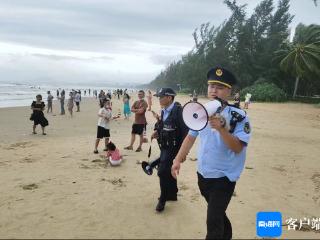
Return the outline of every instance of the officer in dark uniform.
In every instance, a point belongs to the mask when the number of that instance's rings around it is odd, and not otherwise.
[[[158,166],[158,175],[160,179],[160,188],[161,192],[158,203],[156,207],[156,211],[160,212],[164,210],[166,201],[177,201],[177,193],[178,191],[176,179],[171,176],[171,168],[173,160],[176,156],[183,141],[188,132],[188,130],[182,118],[182,108],[179,103],[174,101],[176,94],[171,88],[161,88],[154,96],[158,97],[162,108],[160,120],[156,124],[154,133],[152,134],[152,138],[156,138],[158,142],[161,151]]]

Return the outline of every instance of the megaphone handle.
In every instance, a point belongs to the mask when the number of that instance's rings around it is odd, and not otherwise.
[[[218,117],[216,116],[219,116],[220,120],[221,123],[223,128],[226,127],[226,120],[220,113],[216,113],[212,116]],[[212,129],[211,128],[212,132],[216,132],[217,130],[213,128]],[[209,118],[208,121],[210,120]]]
[[[148,158],[150,158],[151,154],[151,143],[149,149],[148,154]]]

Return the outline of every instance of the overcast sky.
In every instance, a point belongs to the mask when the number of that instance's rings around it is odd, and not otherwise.
[[[210,22],[217,26],[230,16],[230,12],[222,0],[97,0],[0,0],[0,82],[67,82],[82,83],[114,81],[118,83],[125,83],[130,82],[143,83],[150,82],[166,65],[191,49],[194,45],[192,33],[195,28],[206,22]],[[312,0],[291,0],[291,7],[290,12],[295,15],[292,28],[300,22],[307,24],[315,23],[320,24],[320,6],[315,7]],[[247,3],[248,16],[260,1],[254,0],[238,0],[240,4]]]

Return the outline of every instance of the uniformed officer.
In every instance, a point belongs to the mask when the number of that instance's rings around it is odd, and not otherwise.
[[[172,170],[172,175],[176,178],[179,173],[181,161],[182,163],[193,145],[198,134],[201,140],[198,149],[198,185],[201,193],[208,203],[207,214],[207,239],[232,239],[232,229],[231,224],[226,214],[226,210],[230,201],[235,188],[236,182],[239,178],[244,166],[247,146],[251,135],[250,125],[248,117],[244,111],[231,105],[222,104],[223,108],[219,116],[210,117],[208,126],[199,132],[190,130],[181,147],[173,163]],[[225,104],[227,99],[230,95],[232,86],[236,83],[236,79],[233,74],[224,68],[217,67],[212,69],[207,73],[208,85],[208,98],[211,100],[218,98]],[[227,124],[221,120],[221,116],[225,119]],[[225,125],[229,126],[227,129]]]
[[[161,88],[154,96],[158,97],[162,108],[160,120],[156,124],[155,130],[151,137],[157,139],[161,151],[159,161],[158,170],[158,174],[160,181],[160,196],[156,207],[156,211],[160,212],[164,210],[166,201],[177,201],[177,193],[178,191],[176,179],[171,175],[171,168],[173,160],[176,156],[183,141],[188,132],[188,130],[182,118],[182,108],[179,103],[174,101],[176,94],[171,88]]]

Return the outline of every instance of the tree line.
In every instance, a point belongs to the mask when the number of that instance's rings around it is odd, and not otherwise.
[[[289,13],[290,0],[279,0],[275,8],[273,0],[263,0],[256,7],[251,16],[247,16],[246,5],[239,5],[236,0],[225,0],[224,2],[231,11],[231,16],[218,26],[213,26],[210,22],[202,24],[193,31],[194,47],[177,61],[170,63],[148,86],[154,88],[167,86],[177,89],[181,87],[183,91],[192,93],[193,89],[199,93],[205,93],[207,88],[206,73],[212,66],[219,66],[227,68],[234,72],[238,80],[238,88],[241,89],[259,84],[271,84],[282,90],[289,96],[301,95],[310,96],[320,93],[320,25],[313,24],[308,26],[301,23],[296,28],[292,42],[290,38],[291,30],[289,26],[294,16]]]

